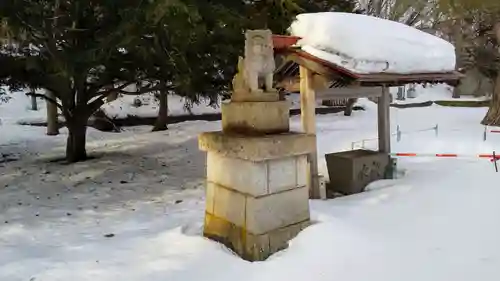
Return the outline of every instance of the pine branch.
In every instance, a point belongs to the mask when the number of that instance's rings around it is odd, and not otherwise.
[[[156,85],[158,86],[145,88],[135,92],[133,92],[121,90],[120,91],[119,93],[125,95],[139,95],[148,93],[162,90],[165,88],[160,86],[160,85]]]
[[[55,100],[46,96],[46,95],[34,93],[29,92],[31,93],[26,93],[26,96],[34,97],[38,97],[43,99],[54,104],[62,111],[64,111],[64,109],[62,105],[61,105]]]
[[[102,95],[91,102],[87,105],[89,109],[89,114],[91,115],[99,109],[105,103],[104,100],[109,94],[105,94],[107,95]]]

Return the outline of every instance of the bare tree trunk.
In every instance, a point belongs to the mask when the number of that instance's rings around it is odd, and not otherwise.
[[[163,131],[169,129],[167,128],[168,120],[168,94],[166,91],[162,91],[159,95],[159,109],[158,116],[155,123],[152,131]]]
[[[47,114],[47,135],[58,135],[59,133],[58,118],[58,111],[57,104],[53,103],[56,102],[57,100],[56,96],[50,91],[46,90],[46,96],[53,101],[55,101],[53,102],[46,100]],[[54,11],[54,26],[56,25],[57,21],[57,12],[59,8],[59,6],[60,0],[56,0]],[[55,34],[53,34],[53,38],[55,38]]]
[[[456,20],[453,25],[452,28],[453,40],[455,44],[456,56],[456,64],[460,71],[464,71],[463,70],[459,68],[462,68],[463,48],[464,43],[463,36],[461,30],[461,23]],[[460,87],[456,86],[453,90],[452,97],[453,98],[460,98]]]
[[[46,134],[49,135],[58,135],[59,133],[58,118],[58,109],[56,104],[47,100],[46,102],[47,112],[47,130]],[[57,100],[55,96],[52,92],[48,91],[46,91],[46,93],[47,97],[53,100]]]
[[[481,124],[491,126],[500,126],[500,73],[499,73],[495,82],[494,90],[492,98],[490,107],[486,115],[482,121]]]
[[[500,126],[500,70],[497,66],[497,72],[498,70],[496,81],[495,81],[491,104],[489,110],[484,118],[481,123],[484,125],[493,126]],[[500,43],[500,22],[495,25],[495,33],[497,41]],[[500,48],[499,51],[500,54]]]
[[[69,163],[73,163],[86,160],[87,158],[86,147],[86,143],[87,117],[79,115],[75,115],[74,117],[66,122],[69,133],[67,141],[66,152],[66,159]]]
[[[35,96],[31,96],[31,110],[36,111],[38,110],[37,99]]]

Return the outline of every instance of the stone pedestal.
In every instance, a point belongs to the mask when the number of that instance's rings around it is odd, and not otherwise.
[[[203,133],[199,139],[200,149],[207,152],[207,171],[206,212],[204,230],[204,235],[229,247],[243,258],[252,261],[263,260],[272,254],[287,247],[288,241],[309,225],[309,192],[307,188],[307,154],[313,150],[315,141],[314,136],[296,133],[286,133],[274,135],[252,136],[219,132]]]
[[[228,133],[237,133],[249,135],[278,134],[281,133],[285,133],[289,131],[289,113],[291,105],[289,101],[253,102],[236,102],[232,101],[227,103],[223,103],[221,108],[222,116],[222,124],[223,132]]]
[[[225,245],[233,250],[244,259],[251,261],[264,260],[272,254],[287,247],[288,241],[309,225],[308,158],[309,153],[315,152],[315,136],[289,132],[289,118],[290,102],[280,100],[280,95],[273,87],[273,78],[276,67],[274,60],[272,32],[268,30],[250,30],[245,33],[245,57],[238,60],[238,71],[232,81],[233,89],[230,102],[222,104],[222,132],[203,133],[199,139],[200,149],[207,152],[207,169],[206,212],[204,226],[204,235]]]

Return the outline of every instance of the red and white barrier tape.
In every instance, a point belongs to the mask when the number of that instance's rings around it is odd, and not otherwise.
[[[440,154],[418,153],[392,153],[389,155],[397,157],[428,157],[449,158],[485,158],[490,159],[490,161],[500,160],[500,155],[486,154],[467,155],[465,154]]]

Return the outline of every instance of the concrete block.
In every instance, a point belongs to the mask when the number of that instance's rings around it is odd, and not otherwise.
[[[280,192],[286,190],[297,188],[297,166],[296,157],[289,157],[283,159],[275,160],[271,160],[268,162],[269,172],[269,194]]]
[[[314,151],[316,139],[314,135],[309,135],[301,133],[287,133],[276,135],[254,136],[250,136],[234,134],[225,134],[222,132],[209,132],[203,133],[199,136],[199,147],[202,151],[215,152],[229,158],[236,158],[258,162],[267,160],[278,159],[295,156],[304,155]]]
[[[256,235],[246,232],[245,250],[243,256],[242,254],[243,259],[251,261],[263,261],[269,257],[273,253],[270,249],[270,237],[268,234]]]
[[[308,164],[307,155],[302,155],[297,157],[297,162],[296,160],[297,166],[297,186],[301,187],[302,186],[306,186],[308,183],[307,174],[308,176]]]
[[[235,102],[223,103],[221,107],[222,119],[222,127],[224,132],[229,133],[238,133],[251,135],[276,134],[288,132],[290,128],[289,123],[290,113],[289,115],[290,105],[290,101],[274,101],[272,102]]]
[[[204,232],[204,236],[213,240],[219,242],[235,252],[237,254],[244,259],[250,261],[262,261],[268,258],[273,252],[270,251],[270,238],[268,234],[258,235],[250,233],[243,228],[235,225],[233,223],[217,217],[209,213],[205,213]]]
[[[204,232],[204,236],[220,243],[232,250],[242,258],[249,261],[263,261],[273,254],[288,247],[288,242],[295,237],[304,229],[310,225],[309,220],[275,230],[265,234],[258,235],[250,233],[243,228],[235,225],[223,219],[217,217],[207,212],[205,216]]]
[[[309,220],[302,222],[291,225],[272,231],[267,234],[269,238],[270,252],[275,253],[282,250],[286,249],[289,245],[289,241],[296,237],[301,231],[310,226],[311,222]]]
[[[224,187],[208,181],[209,189],[214,189],[213,211],[213,215],[224,219],[236,225],[241,227],[245,227],[245,218],[246,196],[242,194],[228,189]]]
[[[213,152],[208,152],[207,159],[207,180],[248,195],[249,194],[253,196],[260,196],[268,194],[267,178],[268,178],[267,162],[256,162],[234,158],[229,158]]]
[[[279,228],[300,222],[305,221],[309,219],[309,192],[307,187],[302,187],[262,197],[254,198],[247,198],[246,215],[246,227],[249,232],[256,234],[263,234],[275,229]]]
[[[236,225],[228,221],[221,218],[217,217],[212,214],[207,212],[205,215],[203,236],[207,237],[224,245],[236,253],[241,256],[245,255],[246,246],[245,233],[244,228],[236,226]]]
[[[263,92],[234,92],[231,96],[231,101],[234,102],[270,102],[279,101],[279,97],[280,97],[278,92],[265,92],[261,91]]]
[[[206,204],[205,208],[207,212],[214,213],[215,193],[216,189],[214,184],[209,182],[207,182],[206,185],[205,200]]]
[[[383,179],[384,178],[384,174],[389,164],[390,157],[387,154],[374,151],[364,150],[354,150],[350,151],[347,151],[329,154],[325,155],[330,182],[328,187],[331,191],[343,194],[349,195],[363,192],[366,186],[372,182]]]

